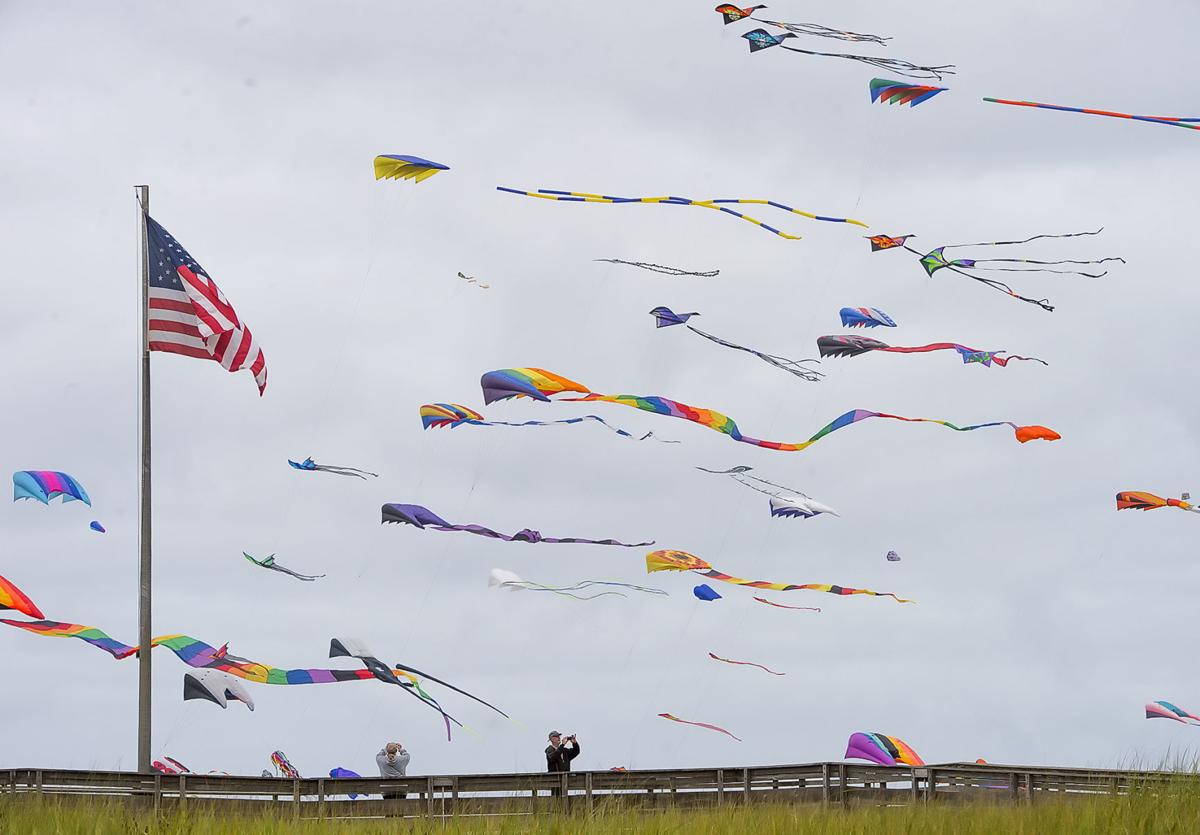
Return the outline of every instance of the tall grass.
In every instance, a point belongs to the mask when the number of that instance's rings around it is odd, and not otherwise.
[[[290,816],[228,815],[201,811],[161,816],[156,822],[150,814],[120,804],[17,800],[0,801],[0,833],[27,835],[243,835],[371,835],[401,831],[418,835],[473,833],[502,835],[590,833],[594,835],[723,835],[729,833],[764,835],[964,835],[1044,835],[1048,833],[1146,835],[1200,833],[1200,790],[1176,787],[1169,791],[1141,792],[1125,797],[1040,802],[1033,805],[936,805],[887,808],[823,808],[812,806],[769,806],[702,811],[631,812],[600,813],[589,820],[584,814],[426,820],[293,820]]]

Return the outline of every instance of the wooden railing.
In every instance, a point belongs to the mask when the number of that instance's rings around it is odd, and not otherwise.
[[[1019,802],[1126,794],[1136,788],[1166,791],[1176,786],[1200,787],[1200,774],[965,764],[944,764],[921,767],[885,767],[843,763],[706,769],[424,776],[395,780],[379,779],[283,778],[18,769],[0,770],[0,794],[4,798],[31,798],[134,800],[158,812],[200,807],[268,811],[300,817],[364,817],[386,815],[427,815],[432,816],[522,814],[569,811],[590,813],[606,808],[718,807],[752,803],[799,803],[893,805],[939,802]]]

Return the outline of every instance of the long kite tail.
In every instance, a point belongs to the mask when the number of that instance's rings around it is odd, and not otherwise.
[[[764,598],[755,596],[753,599],[758,602],[774,607],[795,610],[814,611],[820,613],[821,609],[818,607],[811,607],[793,606],[777,603]]]
[[[890,597],[900,603],[913,603],[913,600],[900,598],[894,593],[883,593],[865,589],[858,589],[832,584],[792,584],[774,583],[766,581],[748,580],[731,576],[715,569],[710,569],[706,571],[696,571],[699,575],[733,584],[777,591],[809,590],[845,596],[860,595]]]
[[[954,65],[922,66],[898,59],[848,54],[822,52],[793,47],[783,44],[778,45],[786,50],[811,55],[825,57],[834,57],[858,61],[910,78],[921,79],[935,79],[941,81],[944,74],[955,74],[953,69]]]
[[[701,722],[696,722],[682,719],[669,713],[661,713],[657,716],[679,723],[686,724],[718,732],[726,735],[741,743],[741,739],[727,730],[718,726]]]
[[[1125,260],[1120,257],[1108,257],[1106,258],[1086,261],[1078,260],[1042,261],[1030,259],[973,259],[972,268],[993,271],[998,271],[1022,273],[1040,272],[1061,275],[1075,275],[1088,278],[1102,278],[1108,274],[1107,270],[1100,273],[1092,273],[1080,270],[1066,270],[1048,269],[1041,266],[1035,266],[1028,268],[979,266],[984,264],[997,263],[1006,263],[1040,265],[1059,265],[1074,264],[1078,265],[1099,264],[1116,261],[1125,264]]]
[[[486,701],[472,694],[438,678],[411,667],[396,662],[395,668],[427,679],[435,682],[475,701],[487,707],[506,718],[511,718],[508,714]]]
[[[378,477],[378,474],[360,469],[348,467],[340,467],[328,465],[317,465],[315,470],[327,472],[339,475],[358,477],[365,480],[368,477]]]
[[[690,271],[673,267],[644,262],[633,262],[620,259],[609,259],[594,259],[595,261],[627,265],[658,273],[679,277],[683,276],[706,277],[714,277],[719,275],[720,270],[702,271]]]
[[[807,359],[795,360],[768,354],[724,340],[700,330],[689,324],[687,328],[697,334],[719,345],[752,354],[773,366],[809,382],[817,382],[824,376],[821,372],[805,367],[804,363],[820,362],[815,359]]]
[[[707,653],[711,659],[729,664],[755,667],[775,676],[784,676],[786,673],[774,671],[763,665],[752,662],[737,661],[720,657],[711,652]]]
[[[871,42],[885,47],[891,38],[870,34],[865,34],[833,29],[819,24],[805,23],[791,23],[767,20],[751,16],[751,20],[799,34],[830,38],[853,42]]]
[[[1200,119],[1188,117],[1177,117],[1145,116],[1093,109],[1072,107],[1028,101],[1009,100],[987,97],[982,101],[1005,105],[1026,107],[1126,119],[1154,123],[1171,125],[1200,131],[1200,125],[1189,123],[1200,122]]]
[[[990,246],[1001,246],[1020,245],[1043,239],[1058,239],[1098,236],[1104,231],[1103,227],[1093,231],[1088,231],[1073,233],[1045,234],[1037,234],[1021,240],[1008,241],[980,242],[965,244],[958,244],[944,245],[939,249],[967,247]]]

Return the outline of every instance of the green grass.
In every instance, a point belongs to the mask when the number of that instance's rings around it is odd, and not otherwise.
[[[747,809],[600,814],[589,822],[584,815],[436,820],[293,821],[290,817],[246,815],[222,816],[204,812],[164,816],[156,824],[150,816],[118,804],[0,801],[0,833],[28,835],[318,835],[369,835],[400,832],[422,835],[473,833],[502,835],[591,833],[595,835],[721,835],[731,833],[758,835],[885,835],[1024,835],[1116,833],[1123,835],[1191,834],[1200,832],[1200,792],[1188,788],[1157,796],[1147,793],[1122,798],[1045,802],[1033,805],[937,805],[925,807],[839,809],[810,806],[769,806]]]

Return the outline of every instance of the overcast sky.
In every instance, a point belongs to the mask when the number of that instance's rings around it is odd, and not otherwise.
[[[249,373],[162,353],[153,357],[155,634],[184,633],[276,667],[324,667],[331,636],[361,637],[379,656],[425,669],[502,706],[519,724],[430,686],[471,729],[447,745],[438,715],[381,683],[251,688],[258,710],[181,701],[183,664],[163,649],[154,654],[154,749],[194,768],[257,774],[280,748],[306,776],[342,766],[368,775],[385,740],[404,742],[415,774],[539,770],[548,729],[578,733],[584,750],[576,768],[722,766],[837,760],[854,730],[899,735],[927,760],[1108,766],[1158,762],[1192,743],[1191,729],[1142,719],[1142,704],[1160,698],[1200,710],[1200,675],[1186,650],[1200,576],[1194,544],[1200,520],[1176,510],[1115,513],[1116,490],[1199,491],[1194,373],[1196,134],[1150,124],[983,104],[983,95],[1187,117],[1197,4],[1090,2],[773,2],[768,17],[894,36],[887,48],[805,37],[790,44],[958,66],[944,94],[914,110],[871,105],[869,65],[771,50],[757,54],[705,3],[492,3],[0,3],[0,266],[2,272],[0,470],[65,469],[83,482],[95,505],[0,504],[0,569],[56,620],[92,625],[136,643],[138,286],[134,184],[150,183],[152,214],[206,267],[265,349],[271,383],[260,400]],[[132,768],[136,762],[137,668],[87,646],[8,629],[0,634],[2,767]],[[1105,279],[1010,274],[1017,291],[1058,305],[1051,314],[945,272],[930,280],[908,252],[871,253],[859,227],[817,223],[758,205],[747,212],[805,239],[787,241],[724,214],[670,206],[561,204],[498,193],[495,185],[639,195],[770,198],[810,211],[863,218],[875,233],[916,233],[921,246],[1099,229],[1104,235],[988,253],[1050,259],[1125,256]],[[605,393],[659,394],[731,415],[750,436],[795,443],[853,407],[969,423],[1002,420],[1055,427],[1062,441],[1019,446],[1006,428],[959,434],[934,425],[869,420],[798,454],[758,449],[696,425],[608,404],[482,403],[477,379],[489,369],[542,366]],[[453,522],[561,536],[647,540],[694,553],[736,577],[890,590],[917,603],[796,591],[771,597],[821,614],[757,605],[752,590],[716,583],[722,601],[696,601],[692,575],[644,574],[644,549],[513,543],[378,523],[382,502],[420,503]],[[963,366],[952,352],[825,361],[825,381],[810,384],[681,329],[654,330],[650,307],[702,312],[701,329],[778,355],[815,357],[817,336],[840,333],[840,306],[879,306],[901,325],[876,336],[899,346],[949,341],[1045,358],[1051,365]],[[596,414],[638,435],[650,430],[679,445],[624,440],[594,425],[421,431],[419,405],[460,402],[500,421]],[[838,508],[841,518],[772,519],[765,497],[693,468],[742,465]],[[493,566],[551,585],[601,578],[662,587],[671,597],[573,599],[487,589]],[[378,153],[420,154],[452,169],[420,184],[374,181],[370,161]],[[604,257],[721,271],[717,278],[672,278],[596,260]],[[291,471],[287,457],[378,471],[371,482]],[[242,550],[327,578],[310,584],[249,566]],[[658,719],[660,711],[729,728],[744,742]],[[785,671],[784,678],[710,661],[708,652]],[[483,291],[454,277],[459,270],[492,285]]]

